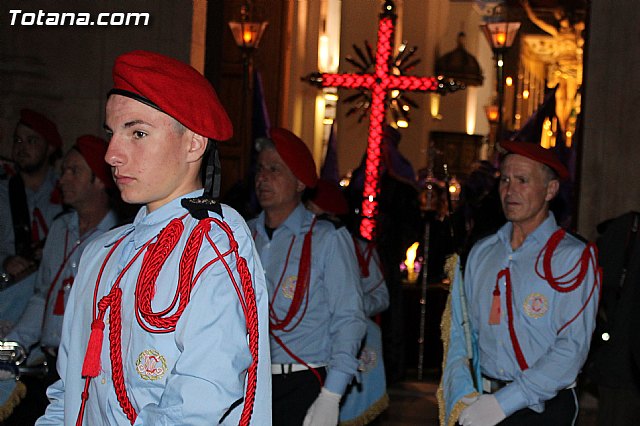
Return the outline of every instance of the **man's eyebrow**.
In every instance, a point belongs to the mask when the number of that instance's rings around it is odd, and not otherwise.
[[[150,123],[143,120],[134,120],[124,123],[123,127],[125,128],[129,128],[140,124],[145,125],[152,127],[156,127],[151,124]],[[112,131],[112,129],[105,123],[104,122],[103,127],[105,131]]]
[[[150,123],[143,120],[134,120],[124,123],[123,127],[125,128],[129,128],[140,124],[149,126],[154,127],[154,126],[150,124]]]

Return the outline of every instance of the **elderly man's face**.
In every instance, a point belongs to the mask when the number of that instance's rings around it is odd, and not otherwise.
[[[261,207],[267,211],[271,209],[293,210],[299,202],[305,186],[296,178],[275,149],[268,148],[260,152],[258,158],[255,183],[256,194]]]
[[[506,218],[515,225],[520,226],[530,232],[546,219],[548,208],[548,203],[557,193],[560,183],[556,180],[550,180],[544,165],[521,155],[511,154],[506,157],[501,166],[501,173],[499,189],[503,210]]]
[[[172,117],[133,99],[119,95],[111,95],[106,106],[105,128],[109,138],[109,146],[104,160],[111,166],[114,180],[121,192],[121,196],[124,201],[135,204],[146,204],[148,210],[152,211],[172,200],[196,189],[193,185],[193,181],[189,179],[190,143],[194,133],[188,130],[182,131]]]

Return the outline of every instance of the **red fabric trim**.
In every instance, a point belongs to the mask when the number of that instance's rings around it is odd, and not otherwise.
[[[312,235],[313,229],[317,221],[315,216],[304,238],[299,265],[295,289],[292,301],[284,319],[279,320],[271,307],[271,314],[270,328],[273,330],[280,330],[289,332],[296,328],[303,318],[307,308],[310,275],[311,269],[312,241]],[[303,312],[293,326],[289,327],[293,319],[299,312],[304,300],[305,306]],[[280,280],[283,278],[288,262],[288,258],[293,244],[292,240],[282,274]],[[281,281],[280,281],[273,296],[272,305],[278,292]]]
[[[512,301],[512,286],[509,268],[506,268],[497,275],[499,280],[503,275],[506,280],[506,302],[508,321],[508,327],[513,349],[520,368],[523,371],[529,368],[522,351],[515,331]]]

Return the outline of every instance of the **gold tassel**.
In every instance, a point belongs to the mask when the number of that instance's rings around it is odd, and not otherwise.
[[[14,409],[26,395],[26,386],[21,382],[17,380],[16,386],[9,397],[1,407],[0,405],[0,422],[4,421],[7,418],[11,415]]]

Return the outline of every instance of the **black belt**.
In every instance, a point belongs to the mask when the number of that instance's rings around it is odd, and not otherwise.
[[[505,387],[512,382],[511,381],[507,381],[496,379],[483,375],[482,376],[482,389],[484,393],[492,394]]]

